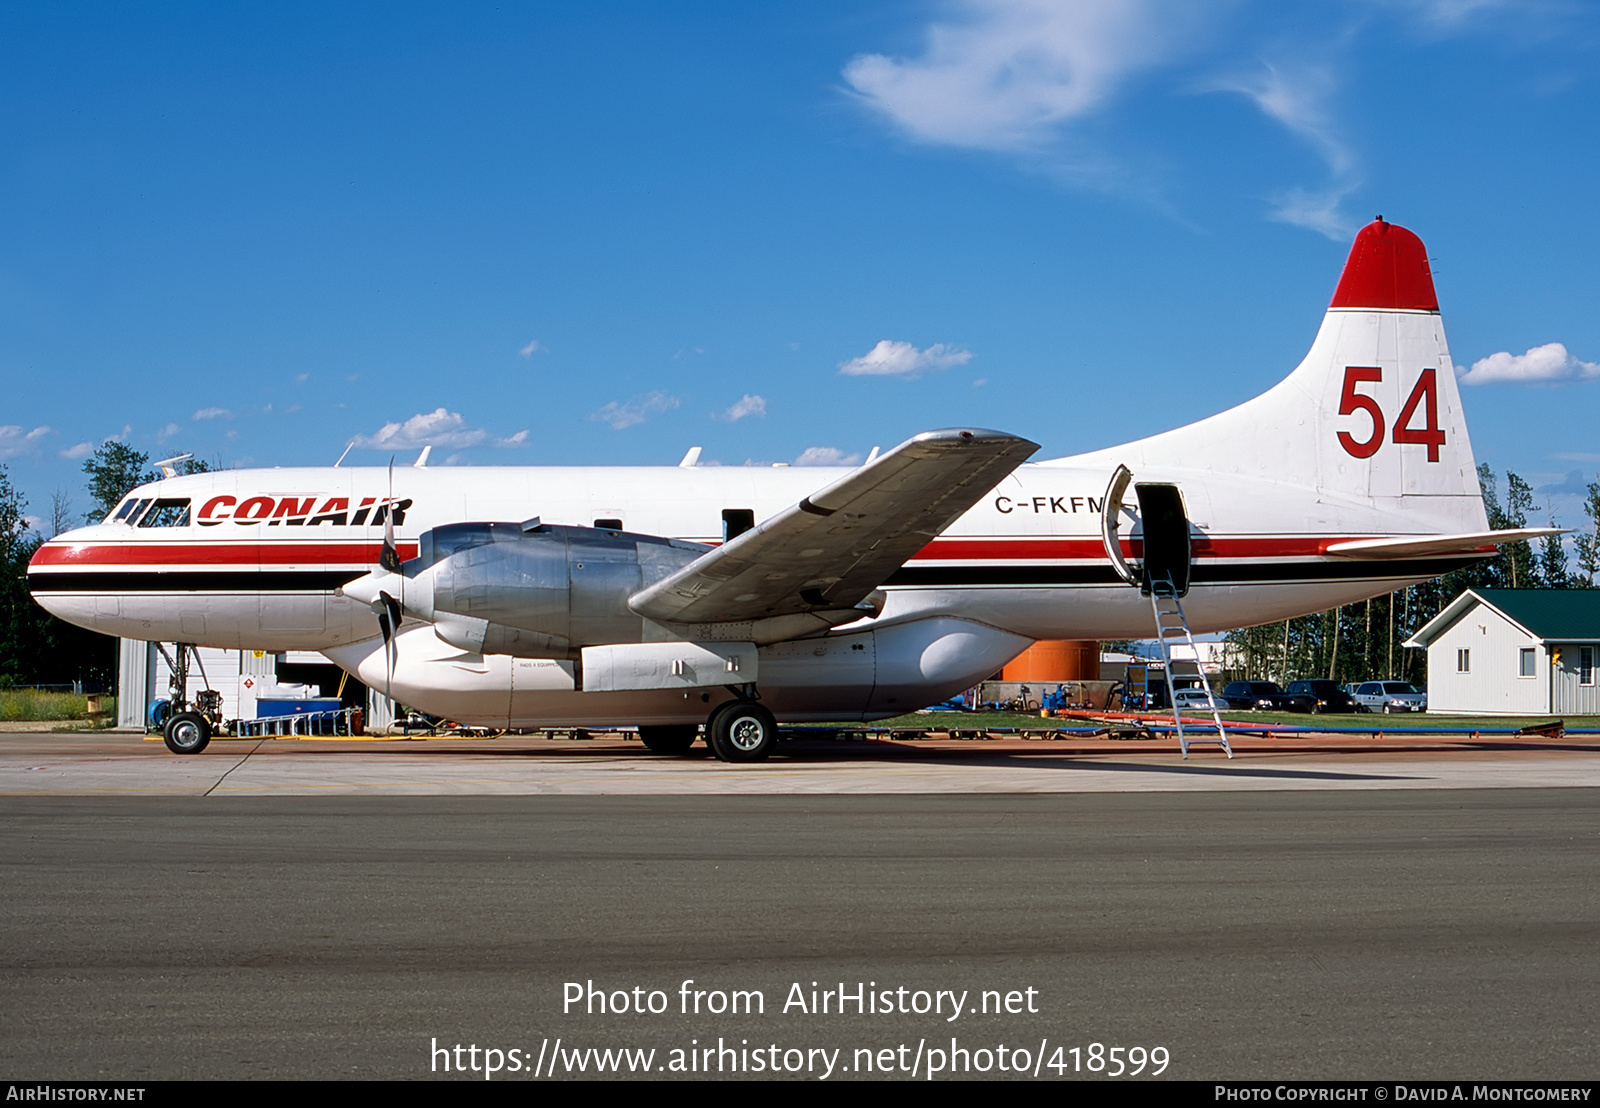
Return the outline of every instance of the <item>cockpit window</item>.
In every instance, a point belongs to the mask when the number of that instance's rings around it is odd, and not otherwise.
[[[190,515],[190,500],[187,498],[157,499],[154,505],[139,521],[138,527],[181,527],[189,525]]]
[[[129,497],[123,501],[120,507],[106,519],[105,523],[118,522],[125,522],[131,525],[137,520],[140,515],[152,502],[150,498],[143,498]]]

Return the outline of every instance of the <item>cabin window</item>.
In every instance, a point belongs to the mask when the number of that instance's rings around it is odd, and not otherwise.
[[[129,497],[112,515],[107,518],[106,523],[121,521],[133,525],[140,515],[153,502],[148,498],[137,498]]]
[[[593,520],[593,528],[600,529],[620,531],[624,530],[623,521],[619,518],[603,518]]]
[[[1536,653],[1534,648],[1522,648],[1519,652],[1519,677],[1535,677]]]
[[[1457,673],[1470,673],[1470,649],[1458,649],[1457,654]]]
[[[1594,664],[1595,647],[1579,647],[1579,685],[1590,686],[1595,685]]]
[[[754,512],[750,509],[724,509],[721,514],[723,523],[723,541],[728,542],[748,531],[755,527]]]
[[[188,526],[190,518],[190,500],[187,498],[157,499],[154,505],[139,522],[139,527],[179,527]]]

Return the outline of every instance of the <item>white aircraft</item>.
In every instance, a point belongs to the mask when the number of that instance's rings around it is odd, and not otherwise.
[[[971,687],[1039,639],[1147,638],[1154,628],[1150,592],[1184,596],[1191,629],[1208,633],[1321,611],[1432,578],[1547,530],[1489,531],[1425,249],[1415,234],[1379,219],[1360,231],[1310,354],[1281,384],[1235,409],[1125,446],[1025,465],[1036,443],[978,428],[926,432],[855,469],[693,467],[313,468],[226,471],[163,479],[136,489],[102,522],[45,543],[28,567],[31,594],[59,618],[114,636],[226,648],[314,651],[405,704],[458,721],[503,727],[636,726],[650,750],[684,752],[705,723],[707,745],[725,761],[765,758],[776,739],[776,721],[869,720],[901,714]],[[181,690],[165,737],[175,753],[204,749],[214,721],[186,708]]]

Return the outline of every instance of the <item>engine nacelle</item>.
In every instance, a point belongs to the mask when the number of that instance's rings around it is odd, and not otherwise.
[[[406,580],[403,602],[406,613],[431,622],[440,638],[451,645],[477,654],[504,654],[526,658],[576,658],[584,644],[645,642],[647,622],[627,608],[628,597],[708,552],[704,545],[652,536],[574,526],[530,524],[496,522],[452,524],[435,528],[421,535],[419,557],[401,567]]]

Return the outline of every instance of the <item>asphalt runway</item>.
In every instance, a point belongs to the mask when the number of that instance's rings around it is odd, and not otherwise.
[[[653,1078],[781,1075],[819,1079],[965,1077],[1105,1080],[1109,1065],[1165,1051],[1164,1076],[1189,1079],[1594,1079],[1600,1023],[1600,902],[1595,751],[1580,744],[1266,748],[1234,758],[1086,747],[799,748],[755,770],[570,744],[410,745],[223,744],[184,760],[128,736],[0,736],[0,1013],[0,1066],[11,1079],[440,1078],[515,1081],[591,1076],[603,1065]],[[1077,787],[991,788],[999,776],[1079,781]],[[431,795],[403,795],[402,771],[429,776]],[[611,768],[610,796],[587,782]],[[494,796],[501,775],[520,783]]]

